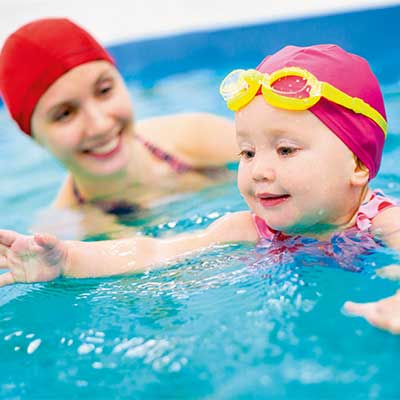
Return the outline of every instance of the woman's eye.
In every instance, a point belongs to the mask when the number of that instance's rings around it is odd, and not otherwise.
[[[109,93],[111,90],[112,89],[111,86],[106,86],[99,89],[99,94],[101,94],[101,95]]]
[[[112,83],[110,82],[102,82],[104,83],[100,84],[96,91],[96,94],[99,96],[103,96],[107,95],[112,91],[113,87]]]
[[[246,159],[250,159],[254,157],[255,153],[254,151],[246,150],[242,150],[239,154],[240,157]]]
[[[298,149],[294,147],[282,146],[277,149],[278,154],[284,156],[289,156],[294,154]]]
[[[56,111],[53,116],[53,120],[56,122],[61,122],[69,118],[73,113],[73,109],[68,107],[64,107]]]

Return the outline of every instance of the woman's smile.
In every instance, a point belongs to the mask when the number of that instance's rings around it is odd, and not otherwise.
[[[87,155],[92,157],[99,158],[103,159],[111,157],[118,153],[122,146],[122,130],[117,135],[106,141],[101,142],[92,146],[85,148],[82,152]]]

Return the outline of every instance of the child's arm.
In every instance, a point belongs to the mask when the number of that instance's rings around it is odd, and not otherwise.
[[[360,303],[346,302],[344,306],[345,310],[351,314],[363,317],[374,326],[388,331],[394,334],[400,334],[400,290],[398,290],[396,294],[390,297],[375,302],[367,303]]]
[[[381,212],[373,219],[372,232],[389,246],[398,251],[400,251],[400,207],[395,206],[386,209]],[[393,264],[379,269],[375,272],[382,277],[396,280],[400,278],[400,265]]]
[[[374,219],[372,225],[372,232],[378,237],[384,241],[388,246],[400,251],[400,207],[396,206],[385,209],[380,212]]]
[[[395,334],[400,334],[400,290],[395,295],[375,302],[365,303],[356,303],[348,301],[344,305],[345,310],[351,314],[363,317],[372,325]],[[385,242],[389,246],[400,251],[400,207],[391,207],[383,211],[374,219],[372,228],[374,234]],[[400,279],[400,265],[389,265],[376,271],[379,276],[391,279]]]
[[[249,212],[241,212],[227,215],[210,225],[206,230],[165,239],[156,239],[143,236],[113,241],[93,242],[84,242],[60,241],[52,236],[46,235],[25,236],[11,231],[0,231],[0,268],[10,270],[0,276],[0,286],[21,282],[35,282],[52,280],[61,275],[73,277],[97,277],[141,272],[157,265],[164,264],[185,256],[189,253],[209,247],[213,245],[243,241],[257,241],[257,234]]]

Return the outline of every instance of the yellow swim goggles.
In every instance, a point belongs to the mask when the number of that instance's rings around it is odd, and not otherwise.
[[[386,138],[387,128],[387,123],[383,116],[375,109],[361,99],[356,97],[352,97],[328,83],[320,81],[312,74],[307,70],[297,67],[287,67],[276,71],[271,74],[265,74],[253,69],[246,70],[238,69],[233,71],[225,77],[220,86],[220,93],[225,100],[229,109],[233,111],[238,111],[249,103],[256,95],[261,87],[262,94],[266,102],[273,106],[289,110],[304,110],[308,109],[317,103],[321,97],[369,118],[377,124],[382,130]],[[279,85],[279,79],[291,77],[292,84]]]

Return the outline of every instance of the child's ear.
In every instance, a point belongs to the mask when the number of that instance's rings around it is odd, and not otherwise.
[[[351,182],[354,186],[358,187],[362,187],[368,184],[369,178],[369,171],[367,167],[360,162],[356,160],[353,173],[351,177]]]

